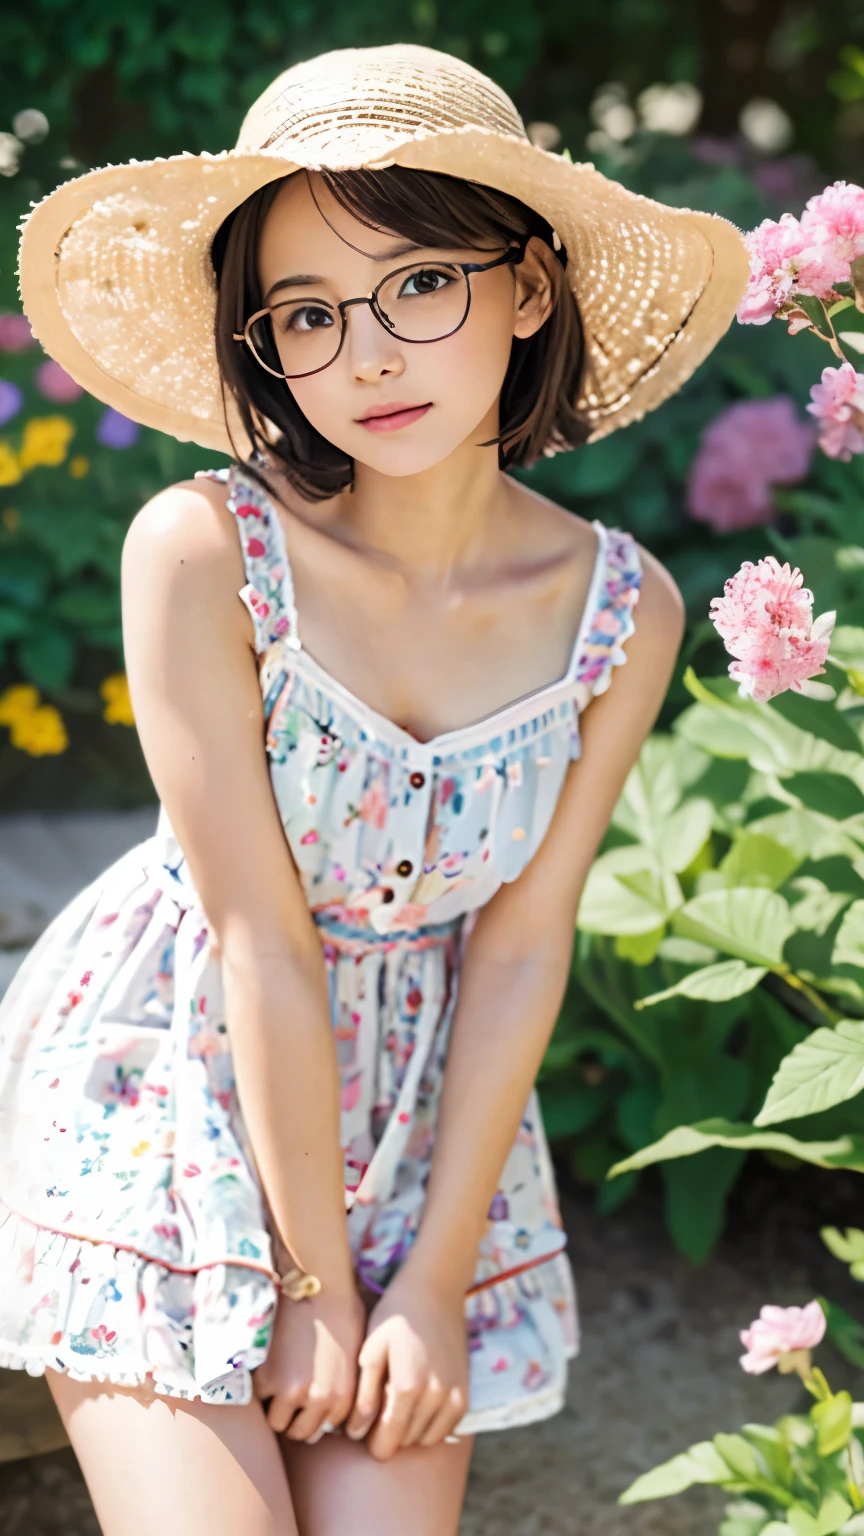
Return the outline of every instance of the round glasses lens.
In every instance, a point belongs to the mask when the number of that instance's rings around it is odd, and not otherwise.
[[[378,306],[396,337],[409,341],[425,342],[443,338],[459,328],[467,313],[470,297],[467,277],[458,267],[445,264],[421,264],[400,270],[385,281],[377,295]]]
[[[271,306],[270,312],[252,323],[249,334],[253,349],[259,361],[276,372],[293,377],[313,372],[328,365],[337,354],[341,337],[341,318],[339,312],[320,302],[298,299]]]

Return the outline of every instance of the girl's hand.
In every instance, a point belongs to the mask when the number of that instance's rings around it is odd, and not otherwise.
[[[365,1329],[365,1309],[355,1290],[343,1294],[323,1293],[296,1303],[280,1296],[270,1348],[266,1360],[253,1374],[255,1393],[262,1400],[270,1399],[266,1414],[269,1425],[277,1433],[285,1433],[293,1440],[314,1443],[324,1432],[322,1426],[327,1422],[335,1427],[343,1422],[352,1407],[357,1377],[357,1360]]]
[[[368,1432],[369,1451],[378,1460],[390,1459],[401,1446],[440,1444],[465,1414],[468,1397],[468,1355],[463,1293],[442,1295],[403,1271],[391,1284],[370,1315],[366,1338],[359,1354],[360,1375],[354,1405],[344,1429],[351,1438],[360,1439]]]

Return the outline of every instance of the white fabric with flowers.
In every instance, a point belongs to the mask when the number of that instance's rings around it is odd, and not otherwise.
[[[276,1299],[268,1215],[254,1169],[235,1086],[217,953],[181,850],[163,811],[155,835],[127,853],[67,906],[25,958],[0,1009],[0,1365],[134,1384],[149,1381],[163,1394],[228,1403],[249,1401],[252,1372],[266,1357]],[[253,618],[265,709],[267,750],[275,799],[324,950],[339,1063],[347,1224],[358,1277],[371,1291],[383,1290],[411,1247],[422,1213],[460,967],[472,914],[525,868],[547,831],[570,761],[579,755],[579,712],[623,660],[639,586],[639,557],[630,537],[595,524],[598,551],[588,601],[565,676],[477,722],[422,743],[356,698],[303,650],[282,526],[272,502],[239,465],[222,472],[242,544],[247,580],[240,594]],[[551,1166],[536,1097],[533,1091],[495,1196],[465,1309],[471,1366],[469,1410],[459,1429],[466,1433],[527,1423],[558,1411],[564,1400],[567,1360],[577,1349],[577,1312]]]

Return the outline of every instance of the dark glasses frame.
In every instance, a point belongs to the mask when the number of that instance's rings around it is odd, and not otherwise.
[[[440,265],[459,270],[465,277],[468,296],[464,313],[458,325],[441,336],[419,340],[401,336],[380,306],[378,300],[379,291],[394,278],[423,264],[415,261],[388,272],[368,295],[345,300],[335,305],[325,300],[307,300],[340,316],[341,332],[337,349],[327,363],[302,373],[289,375],[272,369],[260,357],[250,336],[250,329],[254,323],[288,303],[303,304],[301,299],[284,301],[280,304],[265,306],[246,320],[242,333],[232,333],[232,339],[246,344],[257,364],[272,376],[284,381],[310,376],[322,371],[333,364],[341,352],[347,329],[347,311],[354,306],[368,304],[375,318],[389,336],[412,345],[426,345],[445,339],[457,333],[467,320],[471,305],[471,275],[488,271],[504,265],[519,264],[523,259],[530,236],[509,247],[501,256],[484,263],[440,262]],[[433,260],[427,264],[432,269],[436,264]]]

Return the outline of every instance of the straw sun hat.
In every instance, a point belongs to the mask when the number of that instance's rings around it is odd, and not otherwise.
[[[57,188],[33,208],[22,226],[20,284],[24,309],[43,348],[95,397],[144,425],[231,454],[213,336],[216,290],[208,248],[227,214],[260,187],[300,168],[380,168],[394,164],[480,182],[523,201],[547,219],[567,249],[567,277],[575,294],[585,334],[585,360],[577,404],[595,440],[644,415],[677,390],[725,333],[746,283],[749,264],[741,233],[720,216],[668,207],[624,189],[586,164],[577,164],[531,144],[511,99],[489,79],[452,56],[414,45],[335,51],[289,69],[276,78],[248,111],[234,150],[180,155],[93,170]],[[238,421],[231,417],[236,442],[246,443]]]

